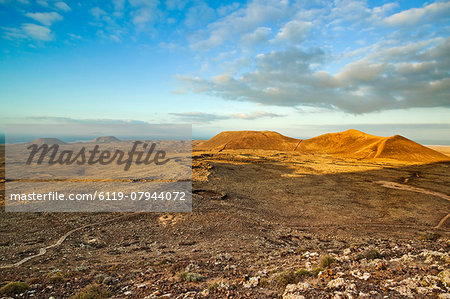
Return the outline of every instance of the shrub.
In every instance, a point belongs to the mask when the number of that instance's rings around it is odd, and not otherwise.
[[[320,267],[317,267],[313,269],[312,270],[311,272],[313,276],[317,276],[320,272],[324,271],[324,269]]]
[[[279,273],[275,276],[275,280],[279,286],[284,287],[289,284],[294,284],[298,282],[298,278],[296,274],[293,270],[286,270],[284,271]]]
[[[290,270],[288,270],[279,273],[275,276],[275,280],[279,286],[284,287],[289,284],[295,284],[301,281],[306,277],[314,275],[313,274],[313,273],[305,269],[302,268],[296,271]]]
[[[107,290],[106,290],[95,284],[91,284],[93,285],[89,285],[82,290],[78,293],[69,298],[74,299],[97,299],[108,298],[112,296],[112,293]]]
[[[361,257],[370,260],[377,259],[381,257],[381,255],[378,250],[374,249],[368,249],[363,253]]]
[[[319,264],[321,268],[326,268],[333,264],[336,260],[333,256],[329,255],[325,255],[320,258]]]
[[[186,272],[181,272],[180,274],[179,272],[179,277],[183,280],[190,282],[196,282],[203,281],[204,279],[204,277],[196,273]]]
[[[442,234],[438,232],[430,232],[419,236],[419,239],[422,241],[438,241],[441,237],[442,239]]]
[[[303,268],[300,269],[296,271],[296,276],[301,277],[305,277],[314,275],[311,272]]]
[[[62,283],[66,282],[66,280],[65,275],[61,272],[51,272],[46,275],[46,280],[51,283]]]
[[[10,282],[1,288],[0,289],[0,294],[9,295],[7,296],[12,296],[16,294],[20,294],[26,292],[29,288],[28,284],[27,284],[24,282]]]

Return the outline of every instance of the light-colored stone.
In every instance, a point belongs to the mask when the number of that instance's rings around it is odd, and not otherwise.
[[[287,299],[287,298],[291,299],[298,298],[305,298],[301,295],[301,291],[302,292],[312,287],[311,286],[309,283],[305,282],[301,282],[297,284],[291,284],[287,285],[283,294],[283,299]]]
[[[446,287],[450,287],[450,271],[448,270],[442,270],[437,276],[440,280]]]
[[[243,283],[243,286],[246,288],[253,288],[257,286],[259,284],[260,278],[259,276],[254,276],[256,277],[251,277],[248,281]]]
[[[371,276],[369,272],[362,273],[358,270],[353,270],[352,272],[351,270],[351,275],[356,278],[367,281]]]
[[[327,287],[330,288],[339,288],[345,285],[345,280],[342,278],[338,278],[333,280],[332,280],[328,282]]]

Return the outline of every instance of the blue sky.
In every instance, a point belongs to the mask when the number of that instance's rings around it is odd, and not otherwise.
[[[293,137],[308,137],[327,132],[355,128],[383,136],[401,134],[424,143],[450,144],[450,1],[252,1],[247,2],[122,0],[106,1],[0,0],[0,94],[2,123],[141,123],[193,123],[194,137],[207,138],[223,130],[253,129],[258,130],[275,130]]]

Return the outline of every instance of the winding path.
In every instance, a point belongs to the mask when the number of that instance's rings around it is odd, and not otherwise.
[[[421,188],[393,182],[385,181],[376,181],[375,183],[382,185],[384,187],[394,189],[409,191],[415,192],[432,195],[435,196],[440,197],[449,201],[450,201],[450,196],[443,193],[438,192],[425,189]],[[450,213],[447,214],[447,215],[443,217],[440,221],[435,227],[436,228],[440,228],[446,221],[446,220],[450,218]]]
[[[41,248],[37,254],[24,258],[16,263],[4,265],[0,265],[0,269],[12,268],[17,267],[25,263],[30,260],[34,259],[43,255],[47,252],[47,250],[60,246],[71,234],[78,231],[86,228],[104,224],[116,221],[122,219],[126,219],[139,214],[140,213],[133,213],[111,219],[82,226],[71,230],[66,233],[57,240],[57,242],[51,245]]]

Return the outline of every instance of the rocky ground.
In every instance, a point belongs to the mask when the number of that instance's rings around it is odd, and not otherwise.
[[[226,151],[222,152],[198,152],[193,155],[193,186],[194,204],[192,213],[136,213],[130,214],[108,213],[40,213],[26,214],[0,212],[0,296],[18,298],[318,298],[450,298],[450,225],[447,220],[439,229],[434,228],[450,210],[450,201],[433,194],[450,194],[450,164],[406,165],[388,161],[374,162],[339,159],[323,156],[309,156],[267,151]],[[59,245],[48,249],[45,253],[19,265],[7,266],[39,253],[41,248],[54,244],[65,234],[79,227]],[[432,192],[427,194],[410,190],[388,189],[377,181],[393,182]]]

